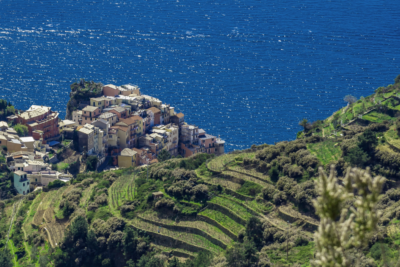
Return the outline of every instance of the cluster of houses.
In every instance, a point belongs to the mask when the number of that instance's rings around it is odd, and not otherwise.
[[[29,193],[30,184],[45,185],[57,179],[65,181],[71,179],[71,175],[51,170],[49,155],[49,149],[52,143],[56,144],[61,140],[73,140],[80,151],[98,157],[98,166],[106,161],[107,156],[111,157],[112,166],[125,167],[147,165],[157,162],[157,157],[161,151],[166,150],[173,156],[189,157],[197,153],[206,153],[219,155],[224,154],[224,146],[225,142],[218,137],[207,134],[204,130],[185,122],[184,114],[175,112],[174,108],[158,99],[147,95],[142,95],[138,86],[130,85],[116,86],[110,84],[103,86],[102,97],[90,98],[90,101],[81,104],[72,114],[72,120],[60,120],[57,112],[46,106],[33,105],[25,112],[7,117],[8,122],[0,122],[0,145],[7,153],[7,165],[14,173],[14,181],[15,189],[21,194]],[[28,127],[28,137],[19,137],[17,133],[9,124],[15,125],[20,124]]]
[[[224,153],[224,140],[208,134],[196,126],[185,123],[184,114],[175,112],[174,108],[158,99],[147,95],[142,95],[138,86],[128,84],[120,86],[110,84],[103,87],[103,93],[101,97],[90,98],[90,102],[80,109],[72,112],[72,121],[66,119],[60,123],[60,129],[66,137],[70,137],[77,130],[79,141],[79,147],[90,155],[98,155],[100,164],[107,155],[113,155],[113,164],[121,167],[125,167],[145,165],[157,162],[157,156],[162,150],[166,150],[173,156],[181,155],[185,158],[197,153],[210,153],[219,155]]]
[[[51,168],[50,149],[50,144],[60,137],[60,133],[58,129],[58,112],[51,112],[51,108],[47,107],[33,105],[26,112],[8,117],[9,123],[0,120],[0,146],[5,155],[6,163],[10,170],[14,172],[14,187],[17,192],[24,195],[30,192],[31,188],[30,185],[37,185],[46,186],[51,182],[55,180],[67,181],[71,179],[71,175],[52,170]],[[14,129],[8,126],[10,124],[21,124],[27,126],[29,136],[25,137],[20,137]]]

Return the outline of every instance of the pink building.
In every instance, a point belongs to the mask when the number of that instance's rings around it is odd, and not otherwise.
[[[104,96],[114,96],[121,95],[128,96],[132,94],[140,95],[140,90],[138,86],[132,85],[127,85],[117,86],[110,84],[103,86],[103,92]]]

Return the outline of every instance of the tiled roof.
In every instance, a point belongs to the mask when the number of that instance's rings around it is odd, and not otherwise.
[[[99,117],[100,118],[104,118],[106,119],[111,117],[118,116],[114,113],[110,112],[104,112],[106,113],[102,113]]]
[[[113,129],[122,130],[122,131],[127,132],[128,131],[128,127],[122,126],[118,126],[116,125],[109,128]]]
[[[91,106],[87,106],[83,109],[81,110],[85,111],[94,112],[94,111],[98,109],[99,108]]]
[[[104,86],[105,87],[109,87],[114,89],[118,89],[118,87],[112,84],[109,84]]]
[[[121,156],[134,156],[138,153],[137,152],[131,149],[127,148],[123,149],[121,152]]]
[[[42,106],[38,106],[32,105],[29,110],[21,114],[20,117],[26,120],[31,119],[29,118],[34,118],[45,114],[52,108],[48,107]]]
[[[152,108],[147,109],[153,112],[154,114],[157,113],[161,112],[158,108],[154,107],[150,107]]]
[[[125,109],[121,107],[116,107],[112,109],[120,113],[125,111]]]
[[[93,130],[85,127],[83,127],[78,131],[84,133],[85,134],[89,134],[93,132]]]
[[[135,116],[130,117],[126,119],[120,119],[120,122],[126,123],[128,125],[134,124],[137,121],[142,121],[143,119],[139,116],[135,115]]]

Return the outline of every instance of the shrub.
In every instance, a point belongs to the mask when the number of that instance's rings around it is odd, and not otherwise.
[[[257,184],[247,181],[245,181],[241,187],[236,191],[239,193],[246,195],[255,196],[261,192],[262,188]]]
[[[86,160],[86,164],[87,170],[91,171],[95,171],[97,169],[98,157],[96,156],[89,156]]]
[[[289,154],[297,151],[301,149],[305,149],[307,148],[305,144],[305,143],[293,141],[289,143],[285,148],[285,153],[289,155]]]
[[[307,169],[308,167],[315,168],[319,163],[319,162],[318,158],[313,155],[309,154],[311,155],[308,155],[299,159],[297,163]]]
[[[286,164],[291,164],[291,159],[288,157],[284,156],[281,156],[277,157],[277,162],[280,169],[282,170],[283,166],[288,165]]]
[[[107,205],[107,195],[104,193],[100,194],[102,195],[96,197],[95,202],[100,205]]]
[[[272,185],[267,185],[269,186],[264,187],[262,191],[264,199],[268,200],[272,200],[273,198],[273,197],[277,191]]]
[[[255,157],[258,159],[263,160],[269,162],[274,159],[280,155],[280,151],[279,148],[272,146],[271,146],[257,152]]]
[[[344,156],[344,160],[351,163],[351,164],[355,166],[362,167],[370,160],[370,158],[366,152],[362,149],[360,147],[356,146],[356,147],[351,148],[348,152],[346,156]]]
[[[382,251],[387,254],[391,251],[390,250],[387,244],[378,242],[372,246],[370,250],[371,254],[371,257],[378,261],[379,260],[381,259]]]
[[[156,209],[167,208],[172,209],[175,204],[173,200],[171,199],[166,198],[162,198],[162,199],[156,202],[155,207]]]
[[[59,188],[64,186],[66,183],[60,180],[54,180],[54,181],[49,183],[48,186],[49,189],[55,188]]]
[[[202,200],[208,197],[208,186],[203,184],[200,184],[193,187],[192,191],[194,195],[197,199]]]
[[[378,141],[376,137],[376,134],[370,129],[368,129],[362,133],[358,138],[358,146],[366,152],[371,151],[375,148],[378,143]]]
[[[289,195],[294,195],[294,190],[297,184],[293,179],[285,176],[281,177],[280,177],[276,185],[277,189],[284,192]]]
[[[68,218],[74,211],[75,210],[73,205],[71,205],[67,200],[63,206],[62,213],[64,218]]]
[[[13,127],[14,129],[20,137],[27,136],[29,132],[27,126],[20,124],[18,124]]]
[[[286,202],[287,198],[286,194],[284,192],[278,191],[279,192],[275,192],[277,193],[273,195],[273,202],[277,205],[278,205],[282,204]]]
[[[278,180],[279,178],[279,171],[277,167],[272,167],[269,171],[268,173],[272,181],[274,181],[274,182]]]
[[[308,245],[309,241],[305,238],[301,236],[297,237],[294,243],[295,243],[295,246],[304,246]]]
[[[93,211],[97,209],[99,207],[98,204],[92,202],[92,203],[89,204],[87,208],[88,211]]]
[[[296,178],[301,178],[303,174],[303,168],[299,166],[295,166],[291,165],[288,171],[288,173],[289,177]]]
[[[400,200],[400,191],[399,189],[395,189],[393,188],[389,190],[386,193],[390,199],[396,201]]]

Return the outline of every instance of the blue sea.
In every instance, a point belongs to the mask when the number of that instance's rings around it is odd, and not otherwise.
[[[26,109],[32,104],[49,105],[64,118],[71,84],[81,78],[98,82],[120,85],[130,83],[139,85],[143,93],[159,98],[184,113],[186,121],[203,128],[210,134],[219,135],[226,140],[228,150],[243,149],[255,144],[272,143],[284,140],[293,140],[300,129],[298,123],[303,117],[312,120],[323,119],[345,105],[343,98],[347,93],[357,97],[370,95],[376,87],[389,85],[400,72],[400,11],[398,0],[337,0],[333,1],[309,0],[236,0],[228,1],[166,0],[162,1],[152,0],[119,1],[101,0],[0,0],[0,97],[10,100],[18,109]]]

